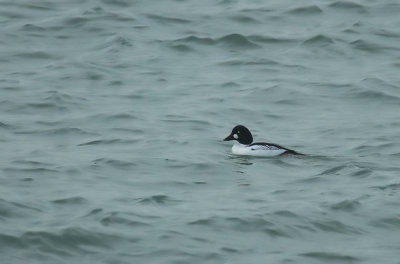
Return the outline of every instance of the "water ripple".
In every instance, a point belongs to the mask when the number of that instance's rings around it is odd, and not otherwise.
[[[305,16],[303,15],[317,15],[323,13],[322,9],[315,5],[311,5],[309,6],[305,6],[294,8],[286,12],[290,14]]]
[[[179,42],[195,44],[206,45],[213,45],[215,44],[215,40],[211,38],[205,38],[194,36],[192,35],[187,37],[175,40],[174,42],[181,43]]]
[[[372,53],[379,53],[383,51],[392,51],[392,52],[400,50],[400,48],[395,46],[385,46],[381,44],[371,41],[363,39],[360,39],[350,42],[350,45],[354,48],[358,50],[359,50]]]
[[[190,20],[179,18],[169,17],[157,15],[151,14],[145,15],[152,20],[153,20],[161,24],[171,24],[169,23],[175,24],[173,23],[182,24],[187,24],[191,22]]]
[[[41,176],[45,174],[49,174],[54,175],[54,174],[59,172],[59,170],[55,169],[48,168],[42,167],[29,168],[11,167],[5,167],[3,170],[4,172],[9,173],[16,173],[26,175],[39,175]]]
[[[109,5],[118,7],[122,7],[126,8],[132,5],[133,3],[131,1],[119,0],[101,0],[102,3]]]
[[[183,43],[190,44],[209,45],[216,46],[220,46],[232,48],[251,49],[258,48],[259,46],[248,38],[240,34],[235,33],[227,35],[218,38],[204,38],[196,36],[190,36],[172,41],[171,44],[175,45]]]
[[[306,252],[308,253],[303,253],[298,255],[311,258],[321,261],[331,263],[329,262],[341,263],[345,262],[346,263],[352,263],[361,261],[361,259],[357,257],[351,255],[347,255],[339,253],[327,252]]]
[[[234,15],[229,17],[230,19],[236,22],[250,24],[259,24],[262,22],[252,17],[245,15]]]
[[[116,241],[121,240],[121,238],[115,235],[108,235],[110,234],[91,231],[81,228],[74,227],[64,229],[60,232],[40,231],[28,231],[22,234],[22,236],[16,236],[0,234],[0,245],[4,248],[9,248],[26,249],[30,247],[34,247],[38,250],[44,253],[48,252],[54,254],[64,256],[69,256],[73,254],[89,253],[97,250],[108,248]]]
[[[21,26],[20,30],[23,31],[30,32],[28,33],[35,32],[41,32],[45,31],[45,28],[41,27],[37,25],[31,24],[26,24],[22,26]]]
[[[0,122],[0,128],[3,129],[10,129],[11,127],[11,126],[3,122]]]
[[[322,46],[333,44],[334,42],[335,41],[331,38],[327,36],[322,34],[318,34],[318,35],[313,36],[310,38],[304,41],[303,44],[310,45],[324,45]]]
[[[34,51],[30,52],[21,52],[14,55],[14,57],[25,59],[33,59],[50,60],[55,60],[61,58],[59,55],[55,55],[44,51]]]
[[[361,13],[367,12],[366,11],[366,9],[364,5],[351,1],[336,1],[328,5],[329,7],[339,9],[346,11],[350,11],[355,10]]]
[[[116,212],[113,212],[103,217],[100,221],[102,225],[107,226],[124,225],[122,226],[137,227],[141,228],[144,227],[150,227],[151,225],[142,221],[132,220],[120,213]]]
[[[89,132],[79,128],[69,127],[62,127],[60,128],[51,129],[39,130],[41,129],[33,130],[25,130],[15,131],[15,134],[39,135],[60,136],[75,136],[94,135],[98,135],[95,133]]]
[[[58,199],[51,201],[51,202],[55,204],[66,205],[79,205],[87,203],[87,200],[84,198],[80,196],[73,196],[75,197],[70,197],[66,198]]]
[[[221,37],[217,41],[217,43],[221,43],[227,46],[234,48],[250,48],[250,49],[259,47],[258,46],[258,45],[254,43],[244,36],[240,34],[232,34]]]
[[[171,202],[176,202],[175,200],[169,199],[171,198],[165,195],[154,195],[152,196],[138,199],[139,203],[146,204],[163,204]]]
[[[400,183],[391,183],[391,184],[380,186],[372,187],[375,188],[385,191],[386,190],[391,190],[395,191],[400,190]]]
[[[136,166],[136,163],[130,161],[126,161],[122,160],[113,159],[99,158],[101,159],[96,159],[92,161],[92,166],[99,166],[104,165],[114,167],[120,169],[132,169],[132,167]]]
[[[349,212],[355,211],[357,209],[361,206],[360,202],[356,200],[345,200],[331,205],[330,207],[334,210],[339,210]]]
[[[2,219],[16,217],[20,217],[30,215],[33,213],[37,212],[41,212],[41,210],[36,208],[19,203],[15,202],[11,202],[7,200],[1,199],[0,200],[0,218]]]
[[[140,140],[136,140],[118,139],[102,139],[100,140],[94,140],[78,144],[78,146],[92,146],[107,145],[124,144],[129,144],[136,143]]]
[[[364,231],[359,228],[358,228],[348,225],[336,220],[330,220],[326,221],[322,221],[314,222],[312,224],[317,228],[321,230],[321,231],[338,233],[351,234],[357,235],[365,233]]]
[[[293,234],[294,228],[287,227],[282,227],[278,226],[271,222],[262,218],[248,218],[228,217],[224,218],[214,216],[216,217],[211,217],[197,220],[189,222],[188,225],[202,226],[216,230],[226,229],[231,230],[238,232],[245,232],[243,233],[252,232],[261,232],[266,234],[272,237],[291,237],[291,232]]]
[[[399,216],[395,216],[397,217],[389,217],[381,218],[372,222],[372,225],[376,227],[383,228],[390,230],[398,230],[400,227],[400,220]]]
[[[368,164],[364,164],[360,163],[361,164],[344,164],[340,165],[327,169],[316,175],[316,176],[333,175],[350,175],[356,177],[362,178],[370,176],[373,172],[373,170],[369,167],[373,165]]]
[[[300,40],[293,38],[281,37],[262,35],[252,35],[248,36],[248,39],[255,42],[259,42],[265,44],[288,44],[297,42]]]

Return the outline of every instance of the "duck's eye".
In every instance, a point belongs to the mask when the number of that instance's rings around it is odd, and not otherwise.
[[[240,131],[237,131],[237,134],[240,134]]]

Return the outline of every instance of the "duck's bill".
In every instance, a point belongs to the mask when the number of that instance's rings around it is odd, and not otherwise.
[[[234,140],[234,138],[232,134],[230,135],[223,140],[223,141],[227,141]]]

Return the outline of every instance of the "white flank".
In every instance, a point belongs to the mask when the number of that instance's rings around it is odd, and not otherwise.
[[[268,157],[280,155],[286,151],[285,149],[281,149],[273,146],[263,146],[261,145],[257,146],[257,145],[253,146],[249,146],[238,143],[235,143],[232,148],[232,153],[238,155],[260,156],[263,156]]]

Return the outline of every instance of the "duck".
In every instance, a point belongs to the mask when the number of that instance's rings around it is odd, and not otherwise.
[[[259,142],[253,143],[253,137],[249,129],[242,125],[236,125],[232,130],[229,136],[227,136],[223,141],[229,141],[233,140],[238,141],[234,143],[232,149],[232,153],[236,155],[254,156],[263,157],[270,157],[284,155],[288,154],[295,155],[305,155],[294,150],[283,147],[280,145],[271,143]]]

